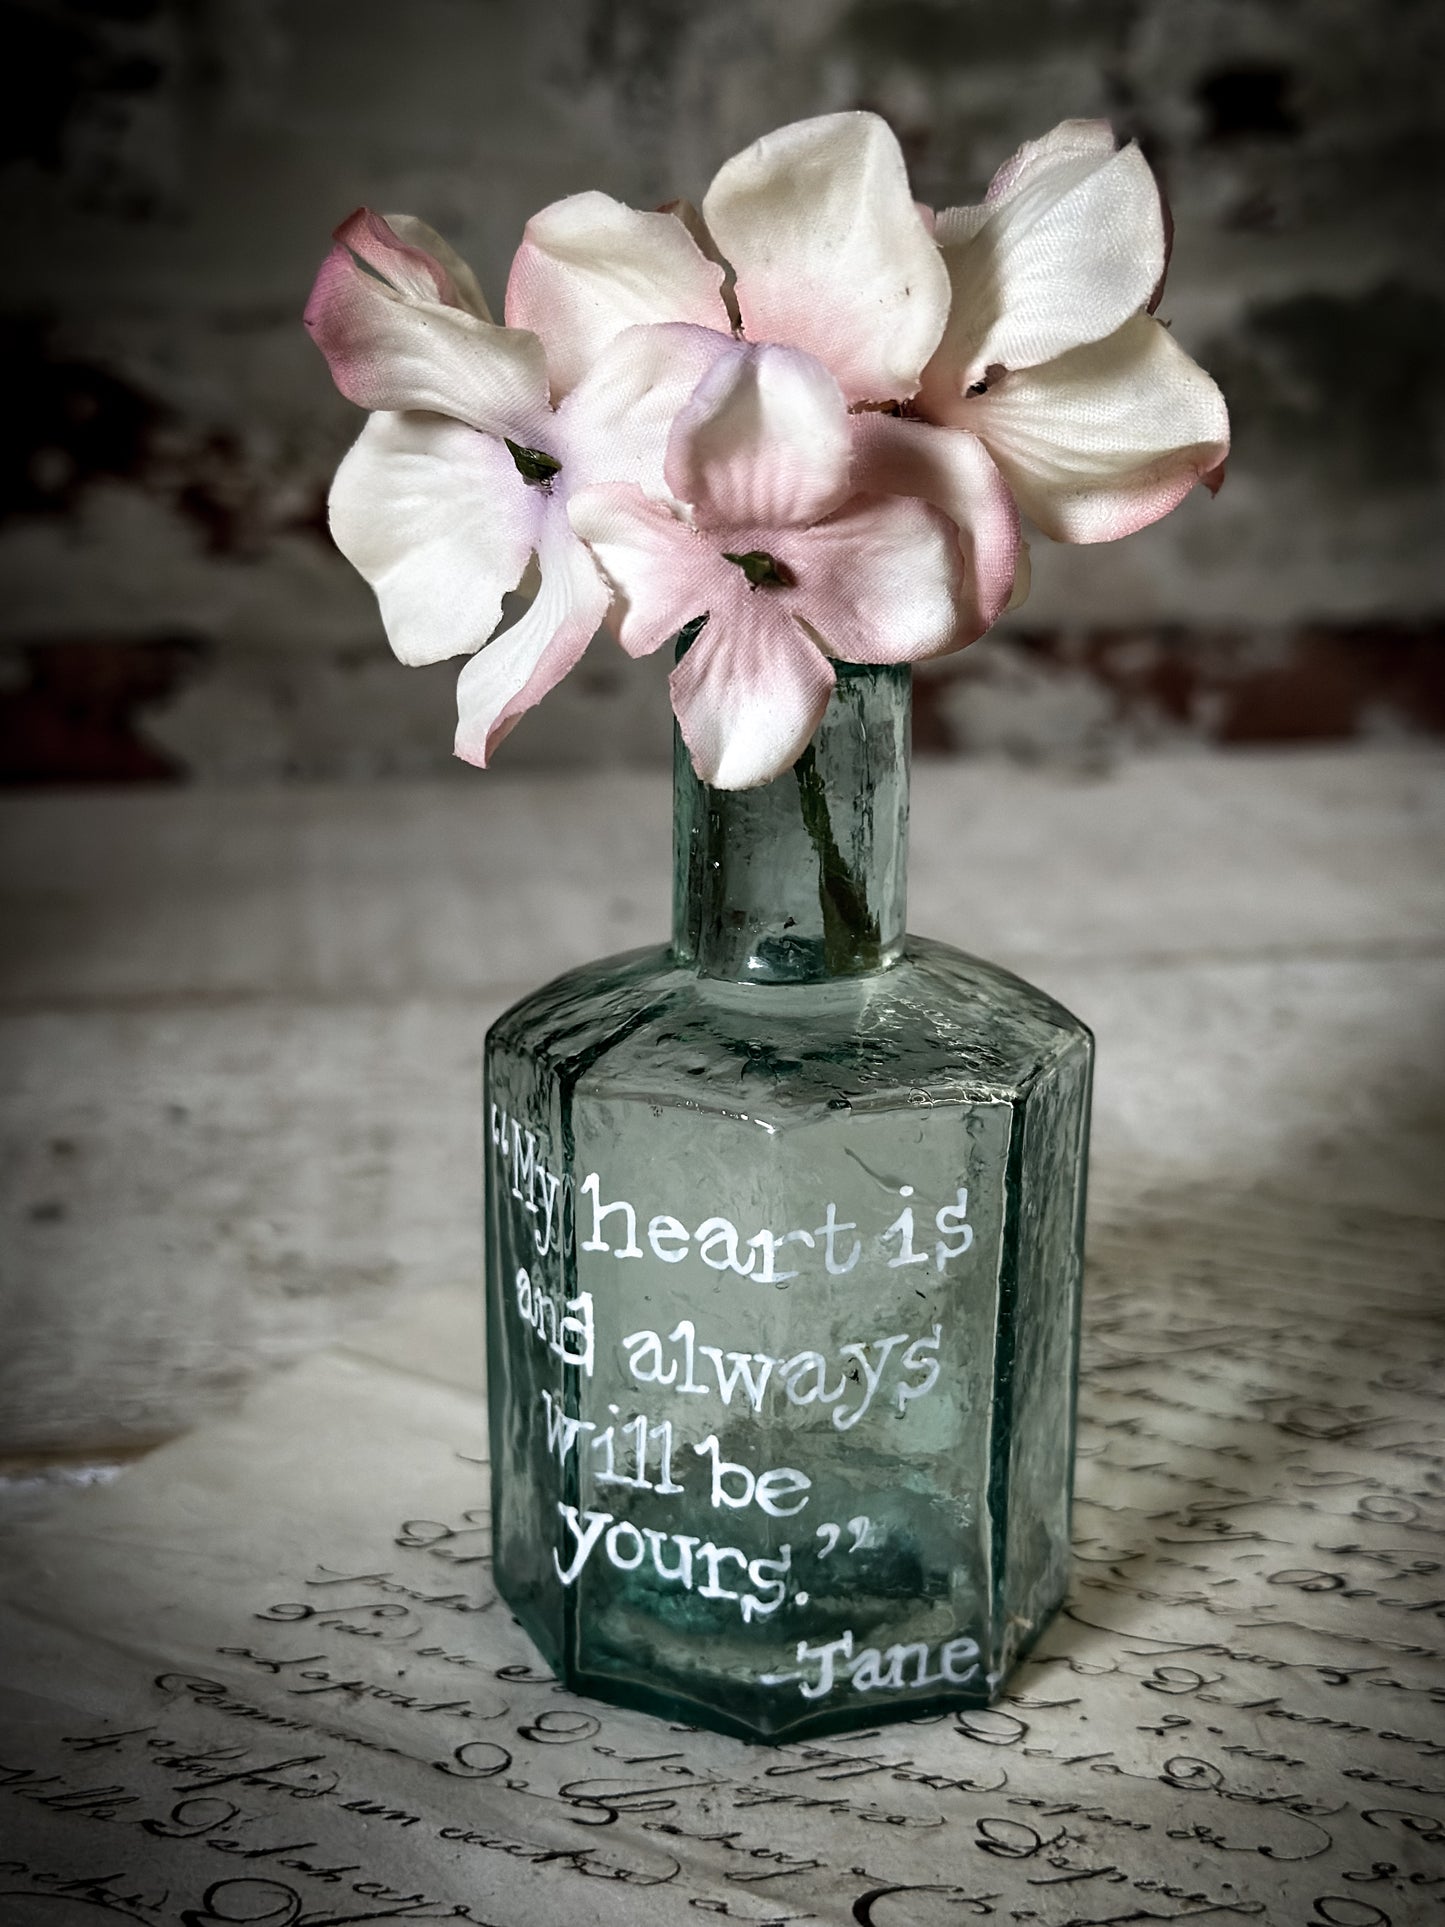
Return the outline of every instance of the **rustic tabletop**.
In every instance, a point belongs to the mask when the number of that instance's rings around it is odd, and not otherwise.
[[[0,1379],[0,1918],[28,1927],[108,1917],[195,1927],[321,1927],[366,1918],[675,1927],[704,1913],[735,1920],[941,1927],[976,1918],[1063,1927],[1209,1918],[1320,1927],[1415,1927],[1445,1890],[1439,1618],[1445,1467],[1438,1415],[1445,1215],[1443,764],[1423,750],[1130,760],[1101,775],[923,764],[916,774],[911,923],[1030,975],[1092,1023],[1099,1037],[1072,1599],[994,1707],[808,1745],[760,1749],[571,1697],[550,1680],[488,1581],[480,1301],[480,1039],[502,1005],[559,967],[660,935],[667,905],[668,794],[658,777],[497,778],[426,786],[24,796],[0,809],[8,939],[3,973],[5,1297]]]

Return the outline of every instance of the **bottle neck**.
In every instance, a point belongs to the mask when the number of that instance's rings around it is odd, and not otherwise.
[[[797,765],[768,784],[749,791],[716,790],[698,780],[680,736],[675,741],[674,816],[674,955],[702,975],[738,982],[801,983],[856,976],[886,967],[900,956],[904,937],[909,779],[910,672],[907,667],[837,664],[837,685],[819,729]]]

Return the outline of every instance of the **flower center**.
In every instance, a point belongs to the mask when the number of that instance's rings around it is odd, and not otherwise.
[[[723,552],[723,558],[741,568],[752,588],[794,586],[797,578],[788,566],[761,549],[741,553]]]
[[[503,439],[518,471],[529,485],[550,488],[551,482],[562,466],[561,462],[539,449],[522,446],[508,438]]]

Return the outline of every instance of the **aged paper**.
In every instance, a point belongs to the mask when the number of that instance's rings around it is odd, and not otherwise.
[[[486,1927],[640,1927],[698,1919],[942,1927],[977,1919],[1071,1927],[1209,1919],[1313,1927],[1411,1927],[1445,1913],[1445,1447],[1438,1404],[1444,1343],[1430,1320],[1434,1226],[1400,1216],[1232,1198],[1227,1235],[1205,1196],[1133,1199],[1129,1219],[1094,1221],[1072,1602],[995,1708],[773,1751],[578,1700],[552,1683],[489,1585],[478,1333],[467,1297],[439,1294],[366,1348],[317,1358],[264,1385],[240,1414],[161,1451],[105,1489],[68,1496],[5,1544],[0,1735],[0,1920],[8,1927],[80,1927],[104,1917],[201,1927],[346,1927],[357,1922],[458,1920]]]

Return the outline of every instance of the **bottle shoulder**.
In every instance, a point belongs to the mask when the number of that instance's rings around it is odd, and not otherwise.
[[[885,970],[814,985],[739,984],[698,975],[663,946],[631,952],[574,969],[533,992],[499,1018],[489,1034],[488,1051],[545,1059],[551,1073],[589,1091],[709,1109],[766,1104],[785,1110],[1017,1096],[1059,1061],[1092,1052],[1089,1030],[1051,996],[1005,969],[930,939],[909,937],[902,956]]]
[[[575,966],[531,990],[504,1011],[487,1030],[487,1050],[529,1054],[544,1052],[561,1063],[603,1051],[672,989],[681,972],[668,945],[653,945],[615,954]]]
[[[1001,965],[960,950],[944,942],[910,933],[906,940],[905,957],[928,996],[955,1007],[960,1000],[996,1010],[1045,1039],[1078,1038],[1092,1047],[1092,1034],[1087,1025],[1048,992]]]

